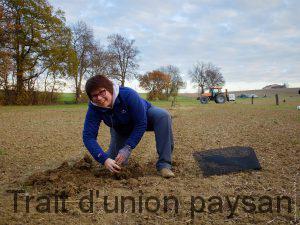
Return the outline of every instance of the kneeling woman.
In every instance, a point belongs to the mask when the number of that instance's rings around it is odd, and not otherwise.
[[[172,130],[172,122],[169,113],[165,110],[154,106],[150,103],[139,96],[137,92],[130,88],[126,87],[120,87],[111,81],[106,77],[101,75],[97,75],[88,79],[85,88],[87,94],[90,100],[84,124],[83,135],[83,142],[95,160],[104,165],[109,170],[116,173],[120,172],[121,166],[126,165],[132,151],[140,141],[145,131],[155,131],[156,148],[159,156],[156,166],[161,175],[166,178],[174,177],[174,173],[171,170],[172,165],[171,160],[173,148],[174,147]],[[97,141],[99,127],[102,120],[110,129],[111,139],[108,151],[104,152]]]

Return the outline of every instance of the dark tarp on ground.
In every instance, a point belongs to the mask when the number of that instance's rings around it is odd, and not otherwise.
[[[197,162],[198,162],[199,166],[203,172],[204,177],[215,175],[219,175],[242,171],[247,170],[260,170],[261,168],[260,164],[253,149],[251,147],[247,147],[233,146],[234,147],[229,147],[217,149],[212,149],[204,151],[198,152],[194,152],[193,155]]]

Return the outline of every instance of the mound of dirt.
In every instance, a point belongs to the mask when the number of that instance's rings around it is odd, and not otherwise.
[[[79,161],[71,162],[65,161],[58,167],[54,169],[44,171],[33,174],[25,180],[24,185],[33,187],[40,192],[51,195],[57,194],[57,190],[59,190],[58,195],[65,195],[70,196],[75,195],[84,190],[98,186],[107,179],[121,180],[126,179],[137,178],[143,176],[144,174],[142,167],[136,162],[131,160],[128,165],[122,167],[121,172],[117,174],[113,174],[108,171],[105,167],[100,165],[92,159],[89,155],[85,155],[83,158],[78,160]]]

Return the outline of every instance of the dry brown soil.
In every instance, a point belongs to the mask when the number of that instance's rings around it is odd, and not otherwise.
[[[81,106],[39,107],[0,107],[0,116],[0,224],[174,224],[297,224],[295,218],[299,216],[295,204],[297,190],[296,179],[299,174],[300,111],[295,110],[295,104],[291,107],[276,107],[268,105],[232,104],[217,105],[212,103],[207,105],[183,106],[168,109],[172,115],[175,144],[173,158],[176,177],[172,179],[162,179],[155,170],[156,155],[154,134],[147,132],[133,153],[128,166],[118,175],[111,174],[89,157],[82,144],[81,135],[86,108]],[[249,146],[254,148],[262,167],[262,171],[254,171],[204,178],[192,155],[192,152],[231,146]],[[227,200],[234,202],[239,196],[251,196],[254,200],[256,212],[246,213],[241,199],[235,212],[231,213]],[[83,212],[78,205],[83,196],[89,197],[89,190],[93,191],[93,212]],[[205,212],[195,212],[192,219],[191,197],[201,196],[205,201]],[[288,196],[293,200],[291,213],[287,212],[287,204],[283,203],[281,212],[277,213],[276,196]],[[272,212],[259,212],[259,198],[268,195],[272,200]],[[103,148],[107,149],[109,142],[109,129],[103,125],[100,129],[98,139]],[[209,206],[211,196],[219,196],[222,201],[222,211],[211,213]],[[104,207],[104,196],[107,196],[109,208],[113,208],[116,196],[118,200],[118,212],[108,213]],[[121,196],[131,196],[136,203],[136,212],[132,213],[132,200],[125,201],[123,213],[121,209]],[[27,192],[19,194],[17,198],[18,204],[17,212],[14,212],[14,195],[6,190],[21,190]],[[166,207],[164,212],[164,197],[175,196],[178,200],[178,212],[175,211],[176,207],[175,201],[166,201]],[[40,212],[47,207],[41,204],[50,199],[50,212]],[[65,198],[67,212],[62,211],[60,198]],[[201,205],[200,198],[195,198],[195,209],[200,209]],[[55,212],[55,198],[59,199],[57,212]],[[26,200],[32,197],[28,205],[28,212],[26,212]],[[87,209],[89,205],[86,198],[83,206]]]

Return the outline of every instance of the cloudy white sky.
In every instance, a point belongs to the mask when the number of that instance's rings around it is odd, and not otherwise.
[[[80,20],[85,21],[93,30],[96,38],[105,46],[107,35],[114,33],[119,33],[131,39],[136,39],[136,45],[140,51],[139,60],[139,72],[143,73],[165,65],[171,64],[179,67],[186,81],[188,81],[188,72],[196,61],[211,62],[219,67],[226,81],[226,87],[231,90],[259,89],[268,84],[279,83],[287,83],[292,87],[300,87],[300,1],[294,0],[163,0],[48,0],[55,9],[61,8],[65,13],[67,24],[71,25]],[[126,85],[137,88],[137,81],[127,81]],[[191,92],[196,90],[189,82],[185,92]]]

